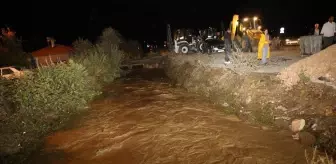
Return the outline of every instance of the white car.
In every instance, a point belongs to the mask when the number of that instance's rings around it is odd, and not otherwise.
[[[8,67],[1,67],[0,70],[1,75],[0,77],[3,78],[10,79],[19,78],[24,74],[22,70],[21,72],[20,69],[15,67],[10,66]]]
[[[285,40],[285,45],[299,45],[299,40],[301,39],[295,38],[289,38]]]

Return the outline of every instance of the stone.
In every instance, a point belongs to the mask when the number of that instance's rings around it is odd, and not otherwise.
[[[225,103],[222,104],[222,106],[227,107],[229,107],[229,104],[225,102]]]
[[[292,135],[293,139],[295,140],[299,140],[300,138],[299,133],[295,133],[297,134]]]
[[[275,108],[278,110],[282,110],[280,111],[286,112],[288,109],[282,106],[279,106]]]
[[[335,111],[334,107],[328,107],[326,108],[324,114],[325,112],[325,116],[335,116],[336,114],[336,109]]]
[[[249,104],[252,100],[251,96],[248,96],[246,100],[245,101],[246,104]]]
[[[292,132],[296,133],[300,131],[304,128],[305,124],[305,120],[303,119],[296,119],[292,121],[290,127],[290,128],[292,131]]]
[[[270,128],[266,126],[261,126],[261,129],[264,130],[270,130]]]

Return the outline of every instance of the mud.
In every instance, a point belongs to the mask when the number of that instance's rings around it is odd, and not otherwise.
[[[291,135],[288,131],[278,131],[266,130],[244,123],[234,116],[225,114],[224,109],[214,105],[202,97],[189,93],[182,89],[172,87],[165,77],[157,76],[153,79],[153,74],[162,75],[163,71],[135,72],[132,79],[126,79],[106,88],[104,97],[93,102],[89,113],[76,121],[74,127],[54,133],[46,138],[43,150],[32,158],[31,163],[104,163],[151,164],[158,163],[162,164],[175,163],[211,164],[224,163],[305,163],[304,148],[298,143],[292,140]]]

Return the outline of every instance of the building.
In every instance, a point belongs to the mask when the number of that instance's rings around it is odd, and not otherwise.
[[[33,59],[35,60],[35,64],[41,66],[46,66],[52,64],[52,63],[65,62],[69,60],[69,57],[73,49],[72,48],[72,47],[61,45],[55,44],[55,39],[51,38],[47,38],[48,46],[39,50],[32,52]]]

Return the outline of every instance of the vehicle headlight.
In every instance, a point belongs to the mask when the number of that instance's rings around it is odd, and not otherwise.
[[[184,39],[184,37],[180,37],[179,39]]]
[[[286,39],[286,42],[291,41],[288,39]]]

